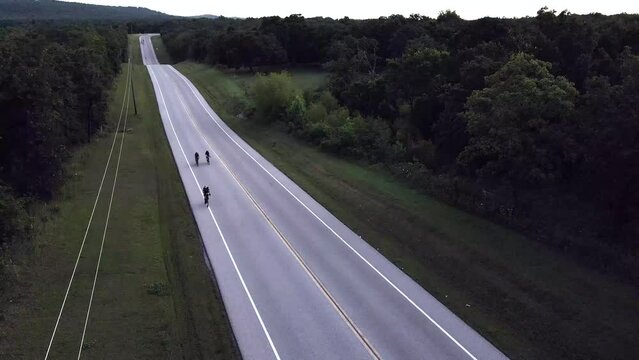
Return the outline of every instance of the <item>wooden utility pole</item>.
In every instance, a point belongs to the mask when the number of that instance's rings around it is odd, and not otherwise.
[[[133,98],[134,108],[135,115],[138,115],[134,88],[133,81],[133,69],[134,67],[132,63],[131,64],[132,58],[132,48],[133,47],[129,46],[129,55],[128,59],[130,75],[130,82],[131,90]]]
[[[133,69],[133,65],[131,65],[130,69],[131,73],[130,78],[130,82],[133,99],[135,115],[137,115],[138,114],[137,109],[135,94],[132,78],[133,78],[133,73],[132,75]]]
[[[91,139],[91,112],[92,102],[90,99],[89,106],[87,112],[87,133],[88,141],[86,142],[90,143]]]

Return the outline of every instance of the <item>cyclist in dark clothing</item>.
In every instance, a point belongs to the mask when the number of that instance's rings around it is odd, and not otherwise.
[[[208,165],[210,165],[210,154],[208,150],[205,153],[206,160]]]
[[[208,186],[204,186],[203,189],[204,202],[207,207],[209,206],[209,204],[210,190]]]
[[[199,166],[199,153],[196,152],[195,154],[195,158],[196,166]]]

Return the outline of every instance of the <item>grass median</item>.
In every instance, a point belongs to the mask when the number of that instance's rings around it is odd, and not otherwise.
[[[185,62],[175,66],[193,82],[216,112],[252,146],[352,229],[397,265],[479,332],[514,359],[578,359],[601,358],[632,359],[639,352],[638,335],[639,308],[636,303],[639,293],[636,288],[581,266],[565,256],[510,230],[442,203],[394,178],[381,166],[373,166],[337,158],[290,136],[276,126],[263,126],[253,121],[236,116],[239,103],[250,104],[249,88],[252,82],[250,75],[218,70],[204,65]],[[301,86],[315,86],[303,77],[290,70],[292,77]]]

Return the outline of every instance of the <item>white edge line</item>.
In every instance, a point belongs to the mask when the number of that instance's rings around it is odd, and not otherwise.
[[[215,123],[226,135],[230,140],[234,143],[261,168],[283,188],[309,212],[338,238],[361,259],[410,303],[461,349],[473,360],[478,359],[471,353],[449,333],[436,321],[382,273],[371,263],[347,242],[334,230],[326,223],[314,212],[295,195],[258,161],[230,136],[226,130],[222,127],[204,104],[194,89],[192,84],[185,78],[185,76],[169,65],[174,72],[178,74],[191,90],[200,104]]]
[[[232,254],[222,231],[215,216],[210,208],[207,208],[213,220],[217,230],[224,244],[226,250],[248,298],[270,345],[276,359],[279,360],[281,359],[257,307]],[[180,147],[182,153],[199,191],[200,188],[200,184],[191,167],[174,127],[158,80],[157,79],[151,66],[147,65],[147,68],[157,86],[166,114],[179,147]]]
[[[130,73],[130,59],[129,62],[129,67],[126,80],[124,96],[121,110],[114,134],[113,140],[105,168],[96,197],[84,235],[75,263],[63,300],[62,304],[59,311],[52,335],[50,339],[44,359],[48,358],[57,330],[73,281],[77,268],[90,227],[101,192],[115,145],[120,124],[124,110],[125,104],[124,99],[126,99],[128,90],[128,85]]]

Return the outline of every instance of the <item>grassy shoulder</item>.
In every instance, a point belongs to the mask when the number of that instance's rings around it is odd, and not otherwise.
[[[249,143],[351,228],[362,236],[452,310],[512,358],[540,359],[633,358],[639,351],[637,342],[639,311],[636,301],[639,293],[635,288],[580,266],[569,259],[517,233],[444,204],[398,181],[382,168],[344,160],[324,153],[286,134],[275,126],[261,126],[250,120],[239,120],[237,116],[238,103],[251,102],[246,92],[252,81],[247,75],[224,72],[199,64],[181,63],[175,66],[192,81],[222,118]],[[305,82],[292,72],[294,80]]]
[[[202,73],[210,80],[220,82],[222,86],[218,91],[228,99],[248,101],[248,92],[252,85],[255,79],[255,74],[247,71],[211,71],[211,67],[203,64],[188,62],[183,62],[177,65],[177,69],[183,69],[190,74],[195,74]],[[327,74],[316,67],[297,67],[285,70],[292,76],[293,83],[303,90],[312,90],[326,85],[328,81]],[[283,70],[279,67],[274,67],[262,69],[266,72]]]
[[[151,39],[157,57],[160,64],[169,64],[173,63],[171,57],[167,51],[165,46],[160,36],[152,36]]]
[[[137,56],[132,70],[138,112],[136,116],[131,102],[120,166],[102,258],[82,355],[89,358],[137,359],[158,358],[181,359],[208,358],[239,358],[219,294],[205,262],[200,238],[164,133],[149,75]],[[35,238],[31,249],[24,249],[15,266],[16,282],[0,296],[0,359],[30,359],[43,357],[69,280],[107,159],[121,107],[126,83],[125,66],[114,86],[105,130],[89,144],[75,150],[66,167],[67,180],[54,201],[40,205],[35,222]],[[74,358],[77,353],[102,238],[121,137],[120,133],[78,268],[52,348],[51,358]],[[131,43],[138,55],[137,38],[131,37]]]

